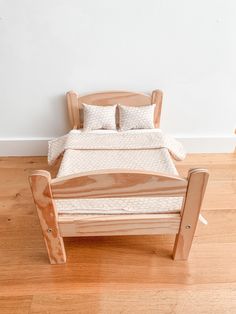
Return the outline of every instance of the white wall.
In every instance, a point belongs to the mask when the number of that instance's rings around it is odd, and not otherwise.
[[[214,150],[219,150],[224,140],[229,141],[230,145],[226,150],[233,148],[233,133],[235,128],[236,114],[236,0],[147,0],[143,1],[133,0],[42,0],[38,1],[26,0],[0,0],[0,141],[2,154],[15,154],[15,140],[26,140],[31,141],[62,135],[68,128],[64,95],[67,90],[74,89],[84,93],[103,90],[116,89],[148,92],[156,88],[162,89],[165,95],[162,119],[162,129],[184,139],[197,138],[200,143],[195,150],[207,150],[208,144],[201,145],[201,137],[220,139]],[[25,154],[35,153],[26,144]]]

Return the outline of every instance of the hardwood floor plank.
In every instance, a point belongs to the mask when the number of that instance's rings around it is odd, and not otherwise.
[[[226,208],[229,209],[236,209],[236,180],[232,181],[216,181],[210,180],[208,185],[203,203],[203,209],[210,210],[221,210]]]
[[[201,313],[212,313],[216,314],[229,313],[234,313],[236,306],[236,290],[222,289],[207,289],[203,288],[201,292],[193,289],[185,289],[181,290],[173,289],[172,291],[155,288],[151,290],[136,290],[131,292],[125,289],[116,292],[96,293],[75,294],[69,295],[62,294],[52,295],[34,295],[31,310],[32,314],[44,314],[85,313],[107,314],[118,313],[147,313],[154,314],[159,313],[166,314],[173,313],[178,314]]]
[[[32,264],[24,265],[15,265],[1,266],[0,271],[0,295],[8,294],[16,294],[20,292],[26,294],[33,294],[39,289],[49,293],[53,291],[63,293],[64,290],[70,293],[80,291],[81,287],[88,286],[92,283],[100,287],[107,284],[112,283],[117,285],[122,284],[142,284],[143,286],[151,284],[160,286],[167,285],[184,286],[206,284],[210,283],[216,286],[221,283],[236,283],[236,243],[221,243],[203,244],[195,243],[188,261],[173,262],[170,257],[171,250],[171,246],[167,244],[163,247],[149,245],[145,252],[141,247],[131,248],[127,248],[120,247],[115,243],[112,247],[99,245],[96,241],[94,246],[90,245],[91,249],[81,248],[79,244],[74,242],[72,246],[67,246],[68,256],[68,264],[62,266],[60,265],[53,267],[47,264],[46,255],[44,260],[40,259],[40,263],[38,263],[32,258]],[[224,257],[227,256],[227,265]],[[87,240],[87,246],[90,244]]]
[[[19,296],[1,297],[0,295],[0,313],[3,314],[29,314],[30,312],[31,304],[32,300],[32,296]]]

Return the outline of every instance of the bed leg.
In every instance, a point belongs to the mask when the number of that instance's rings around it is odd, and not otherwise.
[[[182,216],[179,231],[176,237],[174,246],[173,255],[174,260],[187,260],[191,247],[197,224],[202,203],[208,179],[209,175],[208,171],[205,169],[190,169],[188,176],[188,185],[185,199],[181,213]]]
[[[38,215],[40,222],[48,254],[49,259],[51,264],[60,264],[66,262],[66,256],[64,244],[63,239],[60,234],[60,232],[57,220],[57,212],[55,208],[50,185],[51,177],[50,173],[46,171],[41,170],[33,172],[30,176],[29,180],[31,187],[32,192]]]

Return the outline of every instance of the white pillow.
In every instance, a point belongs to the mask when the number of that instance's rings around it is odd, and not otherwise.
[[[154,122],[154,118],[155,104],[151,104],[153,105],[135,106],[127,106],[119,105],[119,122],[120,130],[123,131],[134,129],[151,129],[155,128]]]
[[[93,130],[104,129],[112,130],[116,130],[116,109],[117,105],[105,106],[83,104],[83,110],[84,116],[83,129],[87,131]]]

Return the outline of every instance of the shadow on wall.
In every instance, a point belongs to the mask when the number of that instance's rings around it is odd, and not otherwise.
[[[65,94],[61,94],[54,97],[51,97],[49,101],[50,111],[50,121],[49,121],[53,127],[53,136],[59,136],[63,135],[68,132],[71,128],[69,118],[67,107],[66,96]]]

